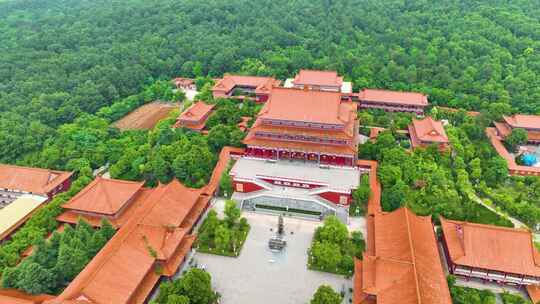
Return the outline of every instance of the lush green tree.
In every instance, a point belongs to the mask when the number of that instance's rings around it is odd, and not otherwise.
[[[190,304],[190,301],[188,297],[183,295],[169,295],[167,299],[166,304]]]
[[[338,293],[333,290],[331,286],[325,285],[321,285],[317,290],[314,295],[310,302],[310,304],[340,304],[342,301],[342,296]]]
[[[177,304],[214,304],[219,296],[212,290],[211,277],[206,271],[197,268],[193,268],[183,274],[180,278],[173,281],[164,282],[160,286],[160,291],[156,299],[156,303],[161,304],[168,304],[172,303]]]
[[[231,230],[230,230],[224,225],[220,225],[216,228],[215,233],[215,243],[216,249],[217,249],[223,252],[229,250],[231,238]]]
[[[25,291],[31,294],[53,293],[56,283],[56,279],[55,275],[52,271],[41,266],[40,264],[32,262],[26,262],[21,264],[21,265],[18,269],[19,272],[17,284],[17,288],[24,288]]]
[[[398,180],[388,191],[384,191],[382,197],[381,201],[383,209],[388,211],[392,211],[398,208],[407,201],[405,201],[408,191],[408,187],[402,180]]]
[[[488,185],[495,185],[499,183],[505,179],[508,175],[508,165],[505,159],[501,157],[494,157],[488,161],[486,168],[484,171],[484,179]]]
[[[526,130],[519,128],[514,128],[509,135],[505,138],[505,142],[509,147],[511,151],[516,151],[519,146],[522,145],[526,144],[528,140],[528,134]]]
[[[62,233],[55,232],[48,241],[41,239],[35,243],[35,249],[32,255],[24,260],[17,266],[10,268],[5,268],[3,272],[3,277],[2,286],[6,288],[16,288],[32,294],[42,293],[55,294],[62,290],[68,283],[72,281],[94,256],[106,243],[114,235],[114,229],[107,231],[110,223],[103,221],[104,228],[99,231],[94,230],[89,224],[83,221],[79,221],[75,228],[67,225]],[[35,275],[31,274],[35,271]]]
[[[208,136],[208,143],[213,150],[214,151],[219,151],[225,146],[231,146],[238,147],[242,146],[242,141],[244,137],[244,133],[236,126],[231,126],[219,124],[210,129]]]
[[[352,195],[353,199],[352,203],[350,207],[350,214],[358,216],[364,214],[367,208],[367,203],[371,193],[370,185],[369,180],[369,175],[367,174],[362,175],[360,180],[360,184],[358,188],[354,190]]]
[[[189,304],[212,304],[216,301],[217,297],[216,293],[213,291],[211,283],[211,278],[210,274],[203,270],[195,268],[190,270],[185,274],[178,280],[178,284],[180,292],[179,294],[189,298]]]
[[[241,211],[237,206],[236,202],[233,200],[227,200],[225,203],[224,213],[225,215],[225,220],[228,224],[230,228],[231,227],[235,226],[240,218],[241,214]]]
[[[333,271],[337,270],[338,266],[342,259],[342,256],[340,248],[338,244],[332,243],[327,241],[319,242],[318,241],[313,243],[310,252],[312,259],[314,265],[319,267],[324,270]]]
[[[455,277],[449,275],[448,279],[448,283],[453,303],[458,304],[493,304],[497,303],[495,294],[488,290],[480,290],[471,288],[461,287],[455,285]]]
[[[469,163],[470,165],[470,169],[471,171],[470,176],[477,184],[482,176],[482,173],[481,162],[479,158],[475,158]]]
[[[315,239],[322,242],[326,241],[340,245],[344,243],[348,238],[349,234],[346,225],[340,221],[337,217],[333,216],[328,216],[324,221],[323,226],[319,227],[316,232]]]
[[[501,297],[504,304],[531,304],[531,301],[524,299],[521,295],[515,294],[511,294],[506,292],[501,294]]]

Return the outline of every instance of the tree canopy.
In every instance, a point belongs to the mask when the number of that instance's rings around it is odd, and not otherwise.
[[[4,1],[0,3],[0,37],[2,54],[0,61],[0,161],[14,162],[41,148],[49,137],[55,136],[54,128],[72,121],[84,113],[92,114],[118,100],[135,94],[157,79],[167,80],[179,75],[190,77],[219,76],[227,72],[261,75],[273,75],[281,79],[289,77],[302,68],[329,69],[336,70],[354,83],[356,88],[373,87],[420,91],[429,94],[432,103],[471,109],[486,109],[494,105],[513,111],[540,113],[540,37],[539,33],[540,7],[535,1],[518,0],[509,2],[498,0],[474,1],[391,1],[345,0],[256,1],[242,0],[219,1],[169,0],[154,2],[136,0],[127,2],[56,0]]]

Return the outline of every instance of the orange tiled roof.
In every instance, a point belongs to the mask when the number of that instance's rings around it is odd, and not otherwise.
[[[449,141],[443,126],[441,122],[434,120],[429,116],[421,120],[413,119],[409,129],[411,140],[414,146],[418,145],[422,143],[448,143]]]
[[[271,91],[274,86],[278,86],[281,82],[271,77],[242,76],[238,75],[224,75],[223,78],[218,80],[213,88],[213,91],[219,91],[227,93],[234,89],[235,87],[240,86],[251,87],[255,88],[255,94],[267,94]]]
[[[405,92],[385,90],[375,89],[365,89],[359,93],[359,97],[360,101],[367,101],[384,103],[405,105],[426,106],[428,105],[428,100],[427,96],[421,93],[411,92]]]
[[[215,105],[211,105],[207,104],[202,101],[199,101],[190,106],[190,107],[180,114],[174,127],[177,128],[183,127],[199,131],[204,129],[207,120]]]
[[[355,103],[341,101],[340,93],[283,88],[274,88],[268,102],[264,105],[253,126],[244,140],[244,144],[248,145],[275,148],[280,147],[309,152],[318,152],[347,155],[357,153],[358,137],[356,133],[358,123]],[[344,139],[348,141],[349,145],[333,145],[329,144],[282,140],[275,138],[262,138],[255,135],[260,131],[279,134],[304,135],[322,138]],[[264,119],[339,125],[343,126],[341,130],[319,130],[307,128],[287,126],[276,126],[264,123]],[[306,111],[309,107],[310,111]]]
[[[512,129],[511,128],[507,123],[499,122],[493,122],[496,129],[503,138],[504,138],[511,134]]]
[[[538,115],[533,115],[515,114],[517,115],[509,116],[503,116],[504,121],[509,124],[512,128],[535,129],[540,129],[540,116]]]
[[[181,86],[187,86],[192,85],[196,82],[195,81],[194,79],[178,77],[178,78],[173,79],[173,83],[178,87]]]
[[[493,128],[486,128],[485,132],[498,154],[506,160],[511,174],[513,174],[512,171],[519,172],[525,172],[540,175],[540,167],[534,167],[517,165],[513,156],[508,152],[506,148],[501,141],[500,137],[496,135],[496,130]]]
[[[490,270],[494,270],[509,273],[534,276],[540,277],[540,256],[533,243],[532,234],[526,230],[449,220],[441,218],[441,224],[449,254],[449,257],[454,264]]]
[[[527,285],[526,288],[528,294],[533,304],[537,304],[540,303],[540,286],[536,285]]]
[[[123,208],[127,206],[125,205],[132,200],[137,193],[143,186],[145,182],[136,182],[112,179],[106,179],[99,176],[69,201],[61,207],[65,209],[105,215],[114,215]]]
[[[378,169],[378,165],[377,161],[367,160],[357,160],[357,166],[362,167],[367,167],[370,169],[369,174],[369,179],[371,194],[368,200],[368,210],[367,215],[374,215],[378,213],[382,212],[381,205],[381,196],[382,188],[380,182],[379,182],[377,173]],[[368,241],[373,238],[367,237]],[[369,223],[369,217],[368,218],[368,225]],[[370,228],[367,232],[369,233]]]
[[[20,190],[30,192],[37,194],[45,195],[54,189],[72,176],[72,172],[57,171],[48,169],[34,168],[0,164],[0,188],[15,190]]]
[[[292,82],[296,85],[305,85],[328,86],[336,86],[341,87],[343,83],[343,78],[338,76],[337,72],[333,71],[304,70],[300,70]]]
[[[104,304],[143,303],[161,276],[155,272],[156,261],[162,265],[163,275],[171,276],[181,263],[193,244],[196,236],[187,234],[204,210],[216,189],[223,173],[226,169],[232,154],[243,154],[243,149],[238,148],[224,147],[220,154],[219,160],[212,174],[209,184],[201,189],[191,189],[184,186],[175,180],[167,185],[160,185],[148,195],[127,222],[58,297],[44,303],[51,304]],[[151,254],[150,247],[155,251],[155,255]]]
[[[370,303],[362,300],[362,294],[375,296],[377,304],[411,303],[450,304],[451,300],[449,291],[441,263],[432,224],[429,216],[423,217],[417,216],[405,207],[390,213],[383,214],[379,213],[373,216],[373,235],[374,239],[372,251],[373,255],[365,252],[361,267],[363,272],[354,275],[356,288],[354,297],[358,302],[352,302],[356,304]]]
[[[81,218],[87,222],[94,227],[101,227],[101,222],[104,217],[111,223],[114,228],[119,228],[127,222],[146,199],[148,195],[152,193],[152,189],[141,188],[134,196],[131,202],[118,214],[113,217],[109,216],[104,216],[101,214],[93,214],[83,213],[71,210],[67,210],[57,217],[56,220],[63,223],[77,224]]]
[[[18,290],[14,289],[0,289],[0,304],[37,304],[41,303],[46,300],[54,298],[53,296],[44,294],[34,295],[30,295]]]
[[[349,122],[350,118],[349,114],[351,110],[357,104],[349,103],[341,103],[341,94],[338,92],[332,92],[305,90],[292,88],[274,88],[267,103],[264,105],[259,114],[259,118],[294,121],[328,124],[344,125]]]
[[[199,122],[203,119],[212,111],[215,106],[216,105],[209,105],[202,101],[198,101],[192,105],[187,109],[183,112],[180,115],[178,119],[182,121],[191,122]]]
[[[142,303],[148,294],[142,296],[140,288],[149,285],[147,277],[155,277],[156,261],[162,261],[166,264],[173,261],[177,263],[183,259],[178,254],[185,254],[187,250],[179,250],[186,247],[184,242],[192,242],[194,238],[187,235],[188,228],[180,226],[201,197],[203,189],[191,189],[184,186],[174,179],[171,183],[155,188],[125,226],[117,232],[114,236],[87,266],[59,296],[48,303],[69,303],[74,300],[81,299],[88,299],[94,304],[117,303]]]

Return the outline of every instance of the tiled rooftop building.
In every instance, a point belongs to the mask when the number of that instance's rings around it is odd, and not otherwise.
[[[518,114],[511,116],[503,116],[503,122],[494,122],[495,128],[497,132],[497,135],[504,139],[511,134],[512,130],[516,128],[520,128],[526,130],[528,135],[528,142],[532,144],[540,144],[540,116],[534,115],[529,115]]]
[[[334,71],[305,70],[300,70],[294,79],[287,79],[284,86],[289,88],[293,88],[315,90],[335,92],[339,92],[344,94],[348,94],[352,93],[352,86],[351,82],[344,82],[342,77],[341,77]]]
[[[360,101],[360,108],[365,109],[379,109],[391,112],[412,112],[418,114],[423,114],[425,108],[429,105],[427,96],[421,93],[392,91],[388,90],[372,89],[364,89],[358,94],[358,98]]]
[[[448,304],[452,303],[446,279],[440,259],[433,227],[430,216],[423,217],[418,216],[405,207],[390,213],[378,213],[368,217],[368,235],[367,250],[364,254],[362,261],[356,260],[354,283],[353,304],[393,304],[398,303],[421,304],[425,303],[434,304]]]
[[[104,304],[109,303],[121,304],[126,303],[143,303],[162,275],[167,276],[174,275],[190,250],[195,238],[191,233],[194,225],[208,205],[211,196],[204,194],[204,189],[193,189],[187,188],[177,181],[173,181],[166,185],[161,185],[151,191],[127,222],[58,297],[45,303],[49,304],[70,303]]]
[[[248,147],[246,152],[248,156],[266,159],[293,159],[311,161],[326,165],[353,166],[357,158],[358,138],[358,123],[356,111],[356,104],[351,102],[341,102],[341,94],[336,92],[328,92],[281,88],[274,88],[269,101],[264,105],[244,142]]]
[[[502,283],[525,285],[540,285],[540,255],[534,244],[531,232],[524,230],[450,220],[441,218],[441,224],[443,233],[444,247],[450,272],[457,275]]]
[[[37,210],[51,199],[58,193],[65,191],[70,187],[72,172],[66,172],[37,168],[33,168],[9,165],[0,165],[0,241],[7,239]]]
[[[253,97],[258,102],[266,102],[273,87],[279,86],[281,82],[271,77],[242,76],[238,75],[224,75],[224,78],[218,80],[212,90],[214,98],[220,98],[239,97],[238,93],[244,97]]]
[[[194,131],[202,131],[205,127],[206,122],[213,110],[216,105],[209,105],[202,101],[196,102],[180,114],[174,127],[177,128],[185,128],[190,129]]]
[[[440,150],[446,150],[449,146],[449,140],[444,129],[443,124],[439,121],[434,121],[431,117],[427,117],[420,120],[413,118],[412,123],[408,126],[411,143],[412,148],[425,147],[433,144],[438,145]]]
[[[88,185],[62,207],[66,211],[56,218],[60,222],[75,224],[82,218],[95,227],[100,227],[102,219],[107,219],[113,226],[118,228],[125,223],[142,203],[152,190],[143,188],[144,182],[136,182],[103,178],[98,176]]]

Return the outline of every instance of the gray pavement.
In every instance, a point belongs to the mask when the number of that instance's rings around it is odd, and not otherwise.
[[[316,227],[322,224],[321,222],[292,218],[284,218],[285,224],[287,247],[282,253],[276,253],[269,250],[267,244],[269,239],[273,234],[277,226],[278,216],[243,212],[243,216],[247,218],[252,227],[239,258],[232,258],[200,253],[195,254],[194,259],[200,267],[205,267],[211,274],[215,289],[222,295],[221,304],[250,304],[254,303],[263,304],[301,304],[308,303],[316,289],[323,284],[327,284],[333,287],[338,292],[344,288],[347,294],[344,303],[348,303],[350,295],[349,290],[352,286],[352,280],[336,275],[307,270],[307,251],[310,245]],[[219,210],[223,201],[219,201],[213,206]],[[361,226],[361,221],[357,220],[354,225]]]

